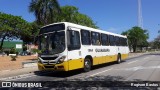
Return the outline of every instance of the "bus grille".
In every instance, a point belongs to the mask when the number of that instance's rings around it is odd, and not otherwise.
[[[54,66],[43,66],[46,68],[54,68]]]
[[[54,60],[58,57],[40,57],[44,60]]]

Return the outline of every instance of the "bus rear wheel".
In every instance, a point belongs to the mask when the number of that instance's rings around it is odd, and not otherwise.
[[[91,70],[91,62],[89,58],[86,58],[84,61],[84,71],[87,72]]]

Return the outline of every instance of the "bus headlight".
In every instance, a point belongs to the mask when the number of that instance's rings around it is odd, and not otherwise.
[[[67,56],[62,56],[58,61],[57,63],[59,64],[60,63],[64,62],[64,61],[66,57]]]
[[[38,59],[38,63],[42,63],[41,59],[39,57]]]

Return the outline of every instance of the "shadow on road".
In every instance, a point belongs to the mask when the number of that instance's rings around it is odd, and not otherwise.
[[[34,73],[39,76],[43,76],[52,77],[58,77],[56,78],[60,77],[58,78],[64,78],[76,75],[84,73],[88,73],[86,72],[84,72],[83,69],[76,69],[78,70],[67,71],[69,72],[61,71],[35,71]],[[110,62],[112,63],[107,63],[94,66],[93,66],[91,71],[101,68],[108,66],[109,66],[117,64],[114,62]],[[125,62],[124,60],[122,63]]]
[[[54,82],[50,82],[50,84],[48,84],[48,87],[52,87],[53,86],[57,88],[58,89],[64,89],[64,90],[68,88],[72,90],[80,89],[85,90],[85,89],[94,90],[92,89],[96,90],[98,89],[102,90],[106,89],[117,90],[121,89],[120,90],[124,89],[129,90],[135,90],[139,89],[144,90],[155,90],[159,87],[152,87],[142,86],[145,84],[146,86],[146,83],[153,83],[151,82],[143,81],[138,79],[138,80],[129,81],[125,81],[125,78],[121,76],[113,76],[107,75],[109,76],[98,76],[86,78],[76,78],[68,80],[64,79],[66,80],[56,82],[56,85]]]
[[[43,76],[52,77],[58,77],[56,78],[60,77],[58,78],[63,78],[75,75],[79,74],[83,72],[80,68],[79,70],[69,71],[70,72],[58,71],[35,71],[34,73],[39,76]]]
[[[143,81],[139,80],[129,81],[125,81],[124,77],[118,76],[98,76],[94,77],[91,77],[83,79],[79,79],[75,78],[76,79],[65,80],[67,79],[60,81],[44,81],[40,83],[42,83],[42,87],[36,88],[29,88],[29,90],[43,90],[41,89],[50,90],[78,90],[76,89],[81,90],[124,90],[122,89],[129,90],[157,90],[158,87],[153,87],[141,86],[136,86],[139,84],[153,83],[151,82]],[[16,88],[15,90],[17,90]]]

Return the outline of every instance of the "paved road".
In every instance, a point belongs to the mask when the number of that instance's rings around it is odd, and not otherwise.
[[[14,77],[6,78],[5,78],[1,80],[18,81],[48,81],[67,80],[84,80],[88,81],[97,80],[103,80],[116,81],[114,80],[121,81],[160,81],[160,53],[156,53],[152,54],[149,54],[134,58],[130,59],[128,59],[120,64],[111,63],[107,64],[105,64],[93,67],[93,69],[89,72],[85,72],[85,73],[81,70],[77,70],[65,73],[66,72],[41,72],[37,71],[33,73],[21,75],[18,76],[13,78]]]

